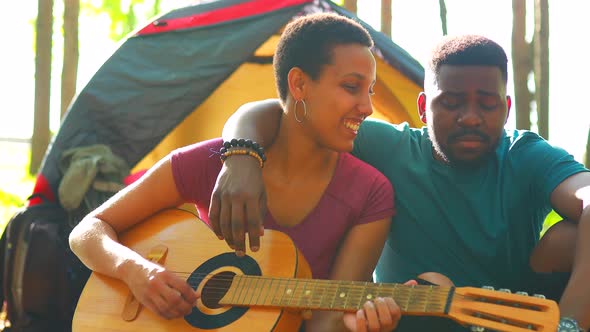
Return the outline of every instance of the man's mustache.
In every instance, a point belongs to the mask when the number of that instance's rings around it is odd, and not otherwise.
[[[464,137],[469,136],[475,136],[480,137],[483,142],[488,142],[491,138],[486,134],[477,130],[469,129],[463,129],[458,131],[451,134],[448,139],[450,141],[455,141],[459,140]]]

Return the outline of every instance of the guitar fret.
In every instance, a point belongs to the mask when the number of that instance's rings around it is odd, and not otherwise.
[[[243,304],[243,299],[241,299],[243,293],[245,297],[244,290],[246,289],[245,284],[246,283],[245,276],[241,276],[239,279],[239,284],[240,284],[238,297],[237,298],[236,304]]]
[[[316,290],[318,285],[320,286],[321,293],[321,295],[319,291],[315,291],[313,296],[314,300],[314,308],[323,308],[323,303],[325,292],[324,282],[319,280],[316,283]]]
[[[428,291],[424,305],[423,312],[426,312],[429,302],[431,294],[432,294],[433,286],[430,286],[428,290]]]
[[[290,297],[288,305],[290,306],[293,304],[291,304],[294,298],[297,299],[297,291],[299,284],[299,280],[295,279],[293,282],[293,287],[291,290],[291,297]]]
[[[331,310],[333,308],[334,308],[335,301],[337,297],[338,291],[338,282],[336,282],[336,284],[334,288],[330,287],[331,291],[333,288],[333,294],[332,299],[330,305]]]
[[[413,292],[414,287],[410,287],[408,292],[408,296],[405,307],[407,312],[408,310],[409,312],[409,306],[411,303]]]
[[[251,288],[252,280],[248,277],[250,276],[245,276],[244,289],[244,295],[242,300],[242,304],[246,305],[250,304],[249,300],[247,299],[251,298]]]
[[[236,283],[234,287],[230,287],[231,297],[230,303],[235,303],[235,298],[237,291],[235,290],[239,289],[238,284],[239,284],[241,279],[236,276],[233,277],[232,283],[232,285],[234,281]]]
[[[346,295],[346,291],[343,291],[343,286],[344,286],[342,282],[338,281],[339,282],[334,282],[335,286],[335,290],[331,308],[340,308],[342,307],[341,302]]]
[[[287,298],[280,303],[284,306],[285,306],[289,304],[292,297],[293,289],[292,291],[293,287],[292,286],[293,280],[286,280],[286,286],[283,293],[283,298],[286,294]]]
[[[272,290],[274,279],[272,278],[270,278],[270,283],[268,288],[268,292],[267,292],[263,302],[263,304],[271,304],[267,302],[269,294],[272,294]]]
[[[311,308],[313,307],[315,302],[314,299],[316,295],[317,282],[313,281],[311,283],[313,287],[311,291],[310,297],[309,297],[308,301],[307,308]]]
[[[273,297],[273,305],[279,305],[283,302],[284,292],[284,279],[277,279],[277,288]]]
[[[253,285],[251,288],[251,295],[249,304],[255,304],[254,297],[257,294],[255,293],[259,293],[258,282],[259,284],[260,279],[255,277],[251,277],[250,279],[252,280]]]
[[[266,292],[265,289],[266,289],[265,285],[267,281],[267,279],[262,277],[258,277],[257,279],[260,284],[258,291],[258,296],[256,300],[256,304],[262,304],[260,301],[262,294]]]
[[[360,286],[358,287],[362,287],[361,290],[360,294],[361,294],[358,300],[357,308],[362,308],[362,307],[365,302],[367,295],[368,297],[367,291],[366,284],[363,286],[358,285]]]
[[[309,305],[309,300],[311,293],[312,292],[307,289],[308,283],[308,281],[306,280],[301,280],[301,281],[303,284],[303,289],[301,289],[301,292],[302,296],[300,296],[298,304],[299,309],[300,308],[307,308]],[[306,301],[306,303],[305,304],[302,302]]]
[[[323,281],[322,282],[322,295],[320,298],[320,308],[324,308],[327,306],[323,303],[326,299],[327,298],[326,293],[329,289],[329,285],[330,286],[327,282]]]
[[[344,303],[342,307],[343,309],[347,309],[348,299],[349,301],[350,295],[354,286],[354,282],[352,281],[348,283],[350,284],[347,288],[347,290],[344,299]]]

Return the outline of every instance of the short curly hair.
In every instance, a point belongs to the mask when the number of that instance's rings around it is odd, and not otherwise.
[[[472,65],[495,66],[500,69],[504,83],[507,83],[508,74],[507,73],[507,56],[504,50],[500,45],[488,38],[477,35],[462,35],[458,36],[448,36],[444,38],[433,48],[428,66],[428,69],[437,81],[441,65],[450,65],[463,66]]]
[[[330,13],[317,13],[297,18],[287,25],[278,43],[273,59],[275,79],[280,100],[285,103],[288,93],[288,73],[292,68],[297,67],[307,74],[314,80],[318,78],[324,65],[331,63],[333,46],[347,44],[359,44],[371,48],[374,44],[369,32],[357,22],[341,15]]]

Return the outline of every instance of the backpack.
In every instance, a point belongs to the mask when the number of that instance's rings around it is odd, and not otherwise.
[[[79,296],[89,276],[90,272],[70,250],[68,240],[71,227],[68,222],[68,213],[58,204],[43,199],[42,203],[21,209],[9,221],[0,240],[0,300],[5,301],[7,317],[12,332],[63,331],[70,331],[72,319]]]

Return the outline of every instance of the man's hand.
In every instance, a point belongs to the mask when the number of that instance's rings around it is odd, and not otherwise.
[[[401,317],[401,311],[399,307],[392,298],[389,297],[385,298],[378,298],[373,301],[367,301],[363,306],[363,308],[354,313],[348,313],[344,314],[343,319],[345,325],[350,331],[357,332],[387,332],[392,331],[396,328]]]
[[[209,219],[214,232],[220,239],[224,239],[233,250],[240,256],[244,255],[246,247],[245,242],[246,233],[248,233],[250,247],[251,251],[257,251],[260,246],[259,237],[264,234],[263,221],[266,211],[266,195],[260,166],[258,161],[250,156],[235,155],[226,159],[219,175],[211,197],[211,202],[209,210]]]

